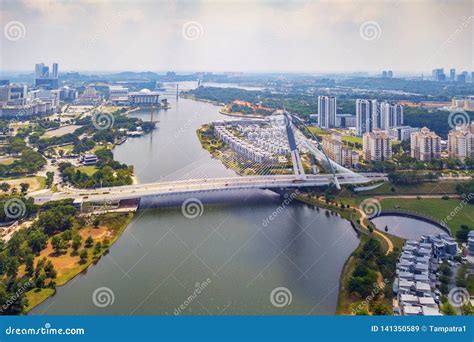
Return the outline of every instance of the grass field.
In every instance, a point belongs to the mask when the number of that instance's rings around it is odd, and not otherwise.
[[[439,182],[425,182],[420,184],[412,185],[393,185],[388,182],[377,188],[372,190],[361,192],[361,195],[374,195],[378,194],[395,195],[427,194],[440,195],[445,195],[443,194],[452,195],[456,195],[456,186],[462,182],[456,181],[441,181]],[[391,191],[393,187],[394,191]]]
[[[97,170],[98,169],[94,166],[82,166],[78,168],[80,171],[88,175],[88,176],[92,176]]]
[[[363,142],[363,141],[362,137],[355,136],[351,136],[347,135],[349,136],[343,136],[342,139],[343,142],[348,142],[362,144]]]
[[[15,187],[19,190],[21,182],[22,183],[26,183],[30,185],[28,191],[29,192],[40,190],[45,188],[45,177],[39,176],[33,176],[29,177],[25,177],[16,179],[4,178],[6,179],[0,179],[0,183],[4,182],[9,184],[10,186]]]
[[[40,304],[55,293],[55,290],[51,288],[43,288],[38,291],[34,290],[28,291],[25,295],[28,301],[28,305],[25,307],[24,311],[27,312],[29,311],[36,306]]]
[[[445,220],[454,237],[461,224],[465,224],[473,228],[474,228],[474,205],[467,204],[463,204],[460,199],[450,199],[446,200],[440,199],[418,199],[396,198],[386,198],[380,201],[383,209],[393,209],[397,207],[401,209],[417,212],[434,218],[438,220]],[[451,220],[445,219],[451,215]]]

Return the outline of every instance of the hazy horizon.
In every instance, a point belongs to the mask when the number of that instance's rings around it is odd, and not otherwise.
[[[142,1],[53,1],[49,0],[23,1],[2,0],[0,5],[2,30],[0,68],[3,74],[15,72],[29,73],[33,71],[35,63],[59,63],[61,72],[69,71],[105,73],[127,71],[141,71],[164,72],[171,70],[181,73],[203,71],[220,72],[271,73],[348,73],[359,72],[378,73],[382,70],[392,70],[396,73],[417,74],[430,72],[434,68],[456,68],[457,72],[474,70],[474,2],[464,0],[453,2],[443,0],[405,1],[252,1],[162,1],[158,2]]]

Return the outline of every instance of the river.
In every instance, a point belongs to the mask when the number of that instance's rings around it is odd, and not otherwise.
[[[349,222],[319,209],[294,201],[283,202],[283,198],[269,191],[254,191],[203,197],[204,206],[200,216],[193,218],[183,215],[180,207],[154,208],[152,201],[144,201],[135,218],[107,254],[96,264],[64,286],[57,288],[57,293],[30,312],[30,314],[71,315],[175,315],[297,314],[332,315],[336,310],[339,278],[344,262],[357,246],[358,239]],[[203,175],[210,177],[234,174],[209,155],[200,145],[195,130],[203,124],[223,118],[217,106],[208,103],[168,96],[172,109],[155,113],[158,128],[151,134],[129,140],[114,150],[115,158],[121,162],[134,165],[136,173],[141,183],[153,181]],[[93,295],[95,289],[107,287],[113,298],[113,303],[105,307],[94,306]],[[149,120],[149,111],[137,111],[130,114]]]

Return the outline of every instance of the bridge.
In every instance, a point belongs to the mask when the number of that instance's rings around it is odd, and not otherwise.
[[[385,179],[384,174],[374,173],[358,174],[338,164],[329,158],[324,151],[318,139],[299,118],[284,111],[274,116],[271,126],[276,126],[286,133],[293,170],[293,174],[273,174],[268,162],[250,162],[251,170],[257,170],[259,174],[247,176],[219,177],[210,176],[188,177],[184,179],[161,180],[157,182],[135,185],[120,186],[86,190],[64,187],[61,191],[53,193],[49,192],[38,193],[33,196],[38,204],[53,200],[60,200],[69,198],[80,199],[84,202],[100,203],[105,202],[114,202],[131,199],[154,198],[177,195],[185,195],[194,196],[201,193],[257,189],[266,189],[278,192],[288,189],[319,187],[332,185],[339,189],[341,184],[364,184],[371,181]],[[326,169],[329,173],[306,174],[300,155],[302,149],[314,157],[322,168]],[[239,163],[248,162],[248,158],[237,155],[233,161]]]

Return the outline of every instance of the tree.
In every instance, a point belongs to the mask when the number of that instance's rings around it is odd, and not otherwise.
[[[18,257],[11,257],[7,265],[7,269],[6,272],[7,276],[11,277],[12,278],[16,278],[18,271],[19,264],[18,259]]]
[[[20,190],[22,194],[26,194],[30,186],[30,184],[26,183],[20,183]]]
[[[4,191],[2,192],[7,192],[9,191],[11,187],[10,184],[6,183],[7,182],[2,182],[0,185],[0,190]]]
[[[474,305],[473,307],[469,301],[466,304],[462,305],[461,309],[462,315],[469,316],[474,316]]]
[[[35,283],[35,287],[39,288],[43,288],[45,283],[46,276],[44,272],[41,272],[37,278],[36,277]]]
[[[27,276],[30,277],[33,275],[34,271],[34,255],[30,253],[25,257],[25,271]]]
[[[448,301],[441,305],[441,312],[445,315],[457,315],[457,313],[455,309],[449,301]]]
[[[385,303],[377,302],[374,306],[372,311],[373,315],[378,315],[376,316],[383,315],[389,315],[391,314],[390,310],[386,304]]]
[[[88,253],[86,249],[82,249],[80,253],[80,259],[79,263],[82,264],[86,263],[86,262],[88,258]]]
[[[56,255],[58,255],[62,253],[66,248],[67,250],[67,242],[62,239],[59,235],[54,235],[51,241],[52,246],[55,251]]]
[[[98,252],[99,254],[102,248],[102,246],[101,242],[97,242],[95,245],[94,251],[94,255],[98,254]]]
[[[88,248],[92,247],[93,243],[93,239],[92,236],[88,236],[88,237],[85,241],[85,247]]]
[[[82,239],[80,235],[78,234],[77,234],[73,236],[72,242],[72,246],[73,252],[72,254],[77,255],[77,253],[81,245]]]
[[[46,234],[40,229],[35,229],[29,234],[28,239],[28,244],[31,249],[33,253],[38,254],[46,247],[48,238]]]
[[[48,260],[44,267],[44,270],[46,277],[53,279],[56,278],[57,274],[56,270],[55,270],[54,266],[51,261],[52,260]]]

